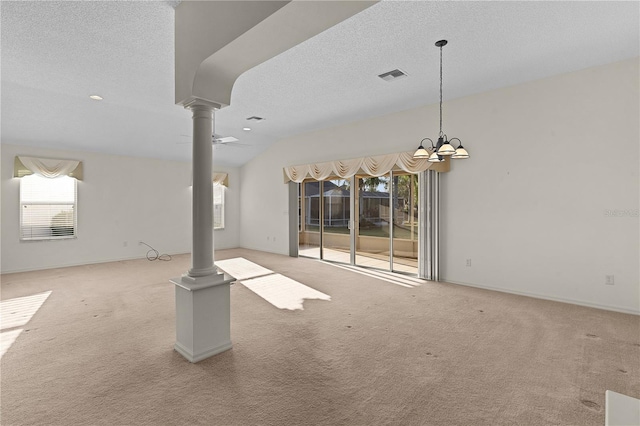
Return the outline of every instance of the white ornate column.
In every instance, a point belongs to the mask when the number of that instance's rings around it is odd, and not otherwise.
[[[175,349],[191,361],[195,362],[230,348],[230,308],[229,285],[233,278],[217,273],[213,263],[212,198],[211,167],[212,161],[212,121],[214,109],[230,104],[232,88],[237,78],[244,72],[311,38],[376,3],[369,1],[314,2],[282,1],[247,2],[184,1],[175,8],[175,103],[193,110],[193,235],[192,266],[184,276],[170,280],[176,285],[176,340]],[[211,25],[212,19],[221,16],[226,25]]]
[[[213,112],[218,105],[199,99],[195,99],[184,106],[193,112],[193,181],[192,204],[192,245],[191,268],[181,277],[170,280],[175,284],[176,298],[176,337],[175,350],[191,362],[197,362],[231,348],[230,329],[230,283],[235,279],[225,274],[219,273],[214,265],[212,155]]]

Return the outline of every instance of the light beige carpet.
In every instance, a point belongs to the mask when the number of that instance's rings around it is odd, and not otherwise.
[[[2,276],[2,300],[53,291],[1,360],[1,422],[5,425],[513,425],[603,425],[605,389],[640,398],[640,317],[454,285],[427,282],[417,287],[403,287],[309,259],[298,259],[246,250],[218,251],[217,259],[243,257],[330,296],[332,300],[305,300],[303,310],[279,310],[239,283],[231,287],[233,350],[193,365],[174,351],[174,289],[168,280],[188,270],[189,257],[177,255],[172,262],[129,261],[6,275]]]

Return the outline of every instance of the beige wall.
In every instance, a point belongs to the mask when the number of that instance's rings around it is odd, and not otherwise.
[[[3,142],[0,146],[2,216],[1,227],[2,236],[0,265],[2,273],[58,267],[144,257],[148,249],[137,242],[143,240],[164,254],[187,253],[191,251],[191,163],[108,155],[78,151],[63,151],[12,145]],[[19,179],[12,178],[13,163],[15,155],[24,155],[49,158],[69,158],[83,161],[85,180],[78,182],[78,235],[76,239],[65,240],[20,242],[19,237]],[[214,231],[215,249],[231,248],[239,246],[239,169],[215,169],[229,173],[229,187],[226,192],[225,229]]]
[[[442,176],[441,277],[449,281],[624,311],[640,313],[639,240],[639,147],[640,143],[638,62],[638,58],[444,102],[444,129],[450,137],[459,137],[470,152],[472,159],[454,162],[450,173]],[[287,191],[281,168],[285,166],[412,150],[423,137],[436,137],[438,127],[438,105],[423,107],[284,139],[241,169],[242,227],[240,238],[243,247],[287,254],[288,230]],[[602,155],[605,146],[616,146],[618,154]],[[615,275],[615,286],[604,285],[605,275]],[[466,259],[472,259],[471,267],[466,267]]]

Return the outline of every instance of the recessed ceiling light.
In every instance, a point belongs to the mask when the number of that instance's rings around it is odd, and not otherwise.
[[[102,99],[104,98],[99,95],[90,95],[89,97],[94,100],[104,100]]]
[[[251,128],[249,127],[243,127],[243,130],[246,131],[251,131]]]

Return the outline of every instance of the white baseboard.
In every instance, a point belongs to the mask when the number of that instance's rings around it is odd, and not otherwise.
[[[223,344],[213,348],[200,352],[196,354],[192,353],[188,348],[178,342],[175,342],[174,349],[189,361],[192,363],[196,363],[200,361],[228,350],[232,348],[231,340]]]
[[[62,268],[86,265],[106,263],[133,260],[146,259],[146,256],[134,256],[130,257],[106,258],[105,259],[76,262],[71,262],[53,265],[16,269],[5,270],[0,268],[0,274],[18,273],[42,270]],[[166,253],[171,256],[184,255],[182,254],[190,255],[189,251],[185,252],[178,252]],[[224,247],[220,246],[215,248],[216,251],[236,248],[240,247]]]
[[[125,261],[130,260],[135,260],[146,259],[146,256],[133,256],[135,257],[112,258],[79,262],[74,262],[30,268],[19,269],[13,270],[0,270],[0,274],[18,273],[35,271],[42,270],[63,268],[70,267],[105,263]],[[179,253],[167,253],[171,256],[175,256],[185,254],[189,254],[189,252],[181,252]]]
[[[640,310],[635,310],[623,307],[596,303],[580,300],[563,298],[554,296],[534,293],[507,289],[489,286],[454,281],[445,279],[441,279],[440,282],[477,288],[524,296],[540,299],[572,304],[582,306],[617,312],[635,315],[640,315]]]
[[[287,247],[287,249],[283,251],[275,249],[272,247],[265,247],[257,245],[243,245],[241,244],[238,248],[250,250],[259,251],[267,253],[277,254],[280,255],[289,256],[289,252]]]

